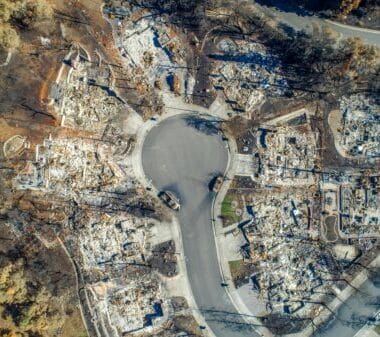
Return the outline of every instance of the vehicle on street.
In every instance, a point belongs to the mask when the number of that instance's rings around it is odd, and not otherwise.
[[[161,191],[159,195],[160,199],[169,207],[174,210],[179,210],[180,208],[180,204],[179,200],[172,191]]]
[[[216,193],[219,192],[220,189],[224,180],[223,178],[224,177],[220,175],[216,177],[215,177],[211,183],[212,189],[212,191]]]

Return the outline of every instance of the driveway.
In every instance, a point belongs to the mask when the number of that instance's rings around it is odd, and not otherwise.
[[[158,190],[171,190],[179,197],[181,204],[181,209],[178,214],[183,238],[183,243],[188,275],[196,303],[209,326],[217,337],[254,337],[259,335],[244,320],[237,312],[225,290],[221,285],[222,281],[216,250],[214,235],[211,219],[211,210],[213,195],[208,189],[208,184],[214,175],[225,172],[228,160],[228,152],[225,144],[219,135],[203,125],[201,132],[184,117],[178,116],[165,120],[151,130],[145,140],[142,151],[142,161],[144,172]]]

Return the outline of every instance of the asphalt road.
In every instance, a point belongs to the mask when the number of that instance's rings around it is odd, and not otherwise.
[[[209,326],[217,337],[239,337],[258,336],[236,311],[225,290],[221,285],[222,281],[217,256],[211,219],[212,194],[208,189],[208,183],[218,173],[224,173],[228,160],[228,152],[225,143],[218,134],[208,134],[198,130],[187,122],[184,117],[174,117],[164,121],[150,131],[145,140],[142,151],[142,164],[146,175],[158,190],[171,190],[179,197],[181,204],[181,209],[178,214],[181,226],[188,276],[197,305]]]
[[[256,4],[263,12],[288,25],[296,30],[304,30],[309,33],[313,33],[313,26],[320,27],[328,27],[336,32],[343,38],[359,37],[366,43],[375,45],[380,48],[380,31],[347,25],[327,20],[322,19],[314,15],[304,15],[289,11],[283,11],[276,8],[260,5],[256,3]]]
[[[380,293],[380,289],[379,280],[380,276],[377,272],[377,283],[374,278],[374,274],[372,279],[368,279],[360,288],[360,292],[353,294],[337,312],[337,319],[334,319],[317,333],[312,337],[328,337],[345,336],[349,337],[353,336],[357,337],[364,336],[365,333],[361,334],[360,330],[371,317],[375,317],[376,313],[379,313],[380,307],[379,299]],[[374,322],[368,325],[373,326]]]

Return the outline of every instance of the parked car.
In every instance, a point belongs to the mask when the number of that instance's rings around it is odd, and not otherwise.
[[[161,191],[159,195],[160,199],[169,207],[174,210],[179,210],[180,208],[180,204],[179,200],[172,191]]]
[[[212,191],[216,193],[219,192],[220,189],[222,185],[224,180],[223,178],[224,177],[220,175],[218,176],[213,179],[212,186]]]

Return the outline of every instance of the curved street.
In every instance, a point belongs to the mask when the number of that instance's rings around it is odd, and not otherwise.
[[[152,129],[147,136],[143,145],[142,154],[142,164],[146,175],[158,190],[170,190],[176,193],[181,203],[181,209],[178,215],[181,227],[188,276],[197,305],[209,326],[217,337],[235,337],[260,336],[245,321],[237,312],[222,283],[211,218],[211,208],[214,195],[209,192],[208,185],[212,177],[225,171],[228,160],[228,151],[219,134],[200,131],[189,123],[188,117],[173,117],[164,121]]]
[[[329,20],[322,19],[314,15],[305,16],[291,11],[283,11],[274,7],[271,7],[255,3],[255,5],[264,13],[276,20],[286,24],[296,30],[304,30],[307,32],[312,33],[315,27],[323,28],[324,27],[328,27],[334,31],[342,38],[348,38],[357,37],[362,39],[366,43],[380,47],[380,31],[376,30],[352,26]]]

